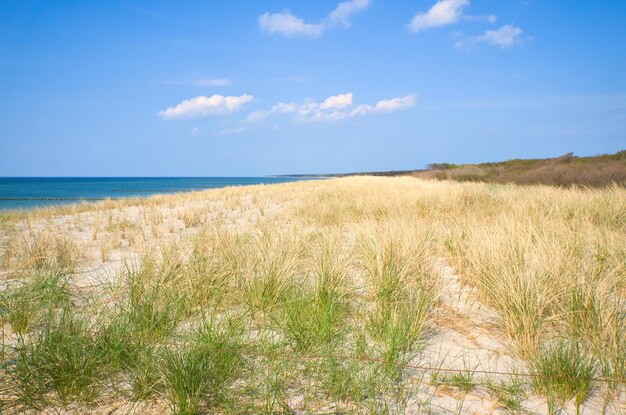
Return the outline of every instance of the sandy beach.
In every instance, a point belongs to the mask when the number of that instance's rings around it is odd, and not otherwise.
[[[242,187],[44,209],[2,215],[0,242],[2,256],[4,405],[11,410],[60,411],[64,413],[181,413],[196,406],[210,413],[329,413],[451,413],[495,414],[522,411],[545,413],[549,404],[573,411],[578,404],[583,414],[622,413],[626,408],[623,384],[603,381],[623,375],[624,340],[620,340],[626,320],[612,312],[623,305],[626,288],[623,221],[626,192],[621,188],[573,189],[427,181],[409,177],[390,178],[356,177],[275,185]],[[541,357],[571,337],[575,330],[584,330],[588,344],[583,357],[594,363],[589,387],[578,397],[535,381],[542,374]],[[73,367],[62,352],[35,360],[49,346],[41,337],[65,329],[64,318],[80,321],[85,333],[85,347],[65,345],[91,357],[94,374],[74,369],[72,386],[64,385],[46,365]],[[232,362],[224,373],[214,368],[204,368],[215,378],[199,381],[198,390],[177,390],[175,375],[193,369],[175,359],[194,352],[202,343],[219,362]],[[41,385],[24,374],[20,365],[41,365],[36,376],[50,378]],[[594,311],[581,307],[575,320],[571,317],[576,292],[585,304],[593,300]],[[126,364],[122,356],[133,351],[145,355],[138,367]],[[47,297],[51,291],[64,293],[67,303]],[[235,352],[226,356],[219,345]],[[111,345],[112,332],[121,336]]]

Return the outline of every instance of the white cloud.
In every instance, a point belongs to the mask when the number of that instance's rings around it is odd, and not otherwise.
[[[298,109],[298,104],[292,103],[284,103],[282,102],[275,105],[269,110],[257,110],[249,114],[247,118],[248,122],[256,122],[261,120],[269,116],[274,114],[289,113],[295,113]]]
[[[438,0],[426,13],[419,13],[414,16],[408,26],[412,32],[416,32],[427,29],[451,24],[456,23],[460,20],[463,14],[463,9],[469,5],[469,0]]]
[[[331,12],[319,23],[308,23],[303,19],[292,14],[288,11],[280,13],[265,13],[258,17],[259,30],[272,34],[280,34],[287,37],[306,36],[313,38],[320,36],[324,31],[338,26],[349,27],[351,23],[350,20],[351,15],[367,8],[371,0],[348,0],[338,4],[336,8]]]
[[[497,21],[497,16],[492,14],[490,15],[470,15],[464,14],[464,9],[470,5],[470,0],[438,0],[428,11],[416,14],[408,25],[408,29],[413,32],[417,32],[432,28],[458,23],[460,21],[485,22],[493,24]]]
[[[350,116],[365,115],[376,113],[388,113],[411,108],[415,106],[416,98],[416,94],[411,94],[404,97],[398,97],[390,99],[385,99],[377,102],[375,105],[365,104],[360,105],[353,110],[350,114]]]
[[[319,107],[321,110],[334,109],[340,109],[352,105],[352,97],[353,97],[352,93],[345,93],[347,94],[342,94],[334,96],[329,97],[322,102]]]
[[[254,98],[250,95],[245,94],[240,96],[230,96],[214,95],[210,97],[202,96],[183,101],[177,105],[158,112],[157,115],[166,120],[179,118],[192,117],[198,117],[216,115],[224,115],[238,110],[244,105]]]
[[[317,37],[321,35],[323,31],[323,28],[321,24],[310,24],[305,22],[304,20],[289,13],[266,13],[258,17],[258,23],[261,30],[271,34],[277,33],[289,37],[301,35],[312,37]]]
[[[286,103],[282,102],[275,105],[270,110],[257,110],[248,115],[248,122],[258,122],[270,116],[280,114],[292,114],[299,121],[307,122],[328,121],[338,121],[343,119],[380,113],[389,113],[414,107],[416,98],[414,94],[408,95],[404,97],[399,97],[381,100],[374,104],[362,104],[353,109],[353,93],[346,93],[328,97],[320,103],[313,100],[307,100],[301,103]]]
[[[496,30],[487,30],[484,35],[475,38],[475,41],[479,42],[483,42],[503,48],[508,48],[520,42],[521,40],[520,35],[522,34],[523,30],[510,24],[502,27]]]
[[[353,14],[362,10],[366,9],[370,4],[370,0],[353,0],[349,1],[345,1],[341,3],[328,15],[327,20],[330,25],[340,25],[344,27],[349,27],[351,24],[349,17]]]

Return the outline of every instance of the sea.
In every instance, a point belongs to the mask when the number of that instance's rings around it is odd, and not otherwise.
[[[156,194],[168,194],[181,192],[237,186],[284,183],[308,179],[300,177],[162,177],[117,177],[113,178],[97,177],[30,177],[26,178],[10,177],[0,177],[0,210],[32,209],[31,208],[102,200],[135,197],[145,197]]]

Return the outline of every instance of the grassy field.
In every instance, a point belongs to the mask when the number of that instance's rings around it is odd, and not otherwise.
[[[348,177],[339,179],[225,189],[0,214],[0,323],[3,327],[0,354],[1,412],[233,414],[352,413],[379,414],[426,413],[596,413],[617,414],[626,412],[626,189],[617,185],[599,188],[568,188],[423,180],[412,177]]]

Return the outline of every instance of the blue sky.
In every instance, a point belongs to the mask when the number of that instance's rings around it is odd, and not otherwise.
[[[516,158],[556,156],[571,151],[584,156],[626,149],[626,0],[504,0],[192,1],[47,1],[5,0],[0,3],[0,176],[251,176],[273,174],[414,169],[432,162],[478,162]]]

